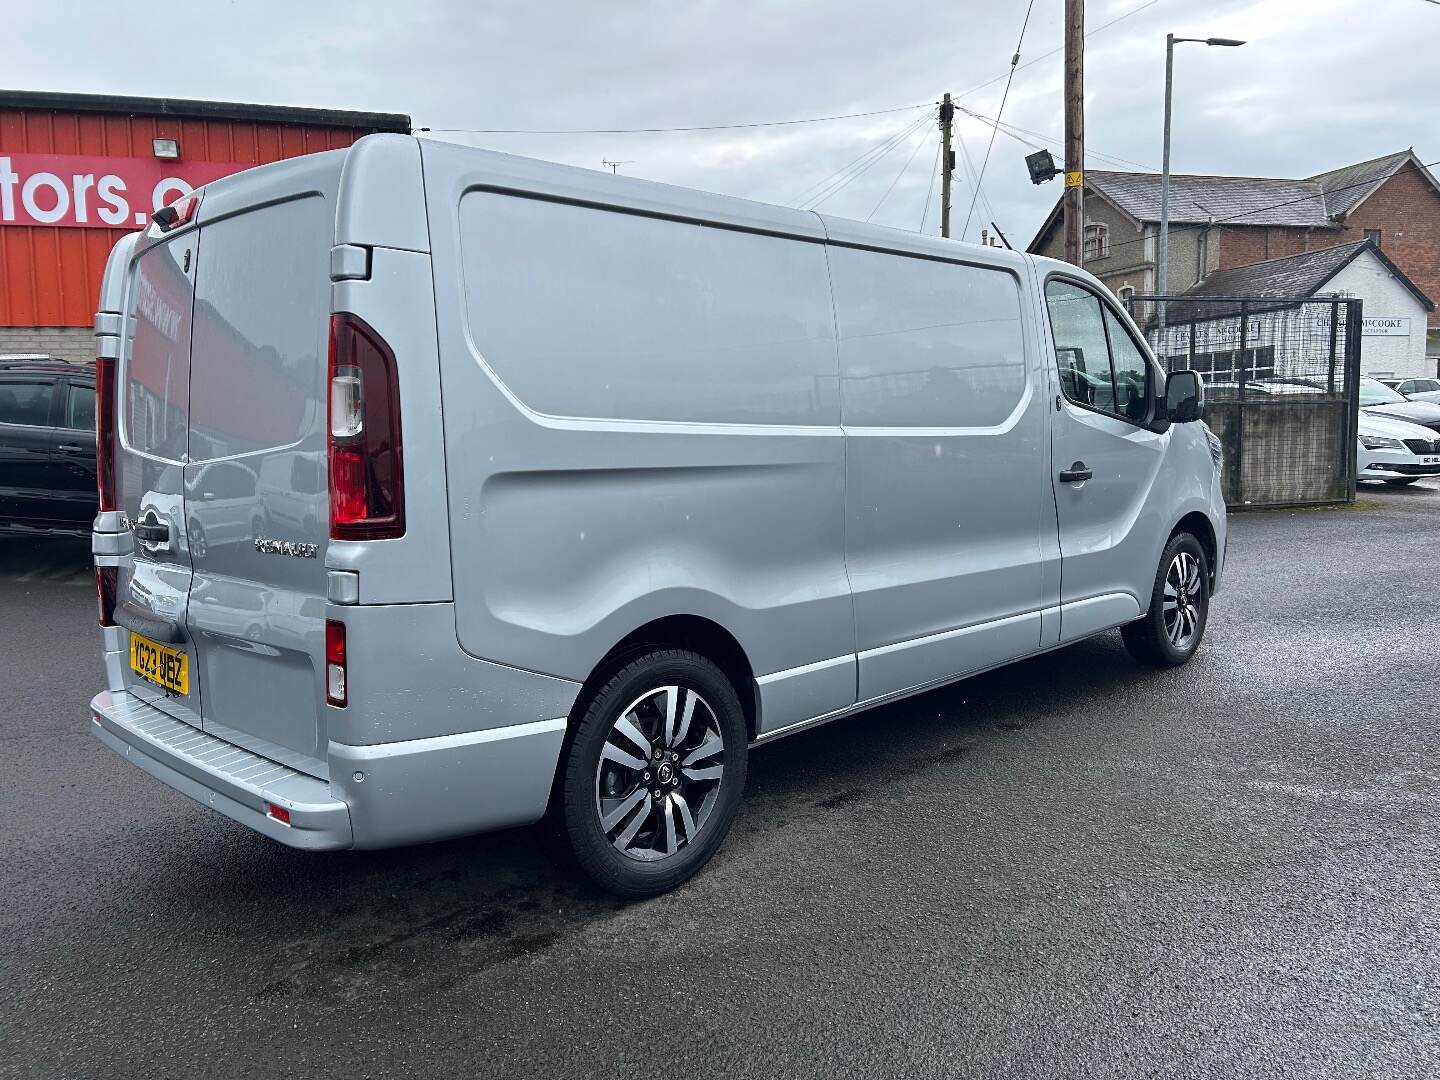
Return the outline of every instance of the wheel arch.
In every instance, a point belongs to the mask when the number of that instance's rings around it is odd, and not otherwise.
[[[585,679],[571,711],[572,720],[578,719],[588,707],[591,698],[614,671],[641,653],[664,648],[681,648],[696,652],[715,663],[732,683],[743,709],[750,738],[755,738],[758,730],[759,707],[753,667],[743,647],[733,633],[714,620],[690,613],[678,613],[653,619],[627,633],[609,649]]]
[[[1197,510],[1192,510],[1180,518],[1167,537],[1166,544],[1181,532],[1193,534],[1200,543],[1206,556],[1210,586],[1213,590],[1217,568],[1218,542],[1213,524],[1206,514]]]

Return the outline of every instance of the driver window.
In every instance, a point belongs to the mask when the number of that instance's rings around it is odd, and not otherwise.
[[[1067,398],[1080,405],[1108,412],[1114,411],[1114,388],[1111,375],[1110,359],[1101,304],[1093,294],[1068,282],[1057,280],[1046,285],[1046,295],[1062,390]]]
[[[1127,419],[1142,423],[1147,416],[1149,404],[1149,366],[1143,353],[1132,338],[1121,320],[1110,308],[1106,307],[1104,313],[1111,346],[1112,364],[1115,383],[1115,413]]]

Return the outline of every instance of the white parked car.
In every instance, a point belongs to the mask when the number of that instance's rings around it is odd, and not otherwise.
[[[1419,478],[1440,476],[1440,435],[1428,428],[1396,418],[1362,409],[1359,414],[1357,460],[1357,480],[1381,481],[1393,486],[1413,485]]]

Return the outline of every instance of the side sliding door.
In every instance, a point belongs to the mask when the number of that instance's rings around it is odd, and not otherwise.
[[[831,240],[830,260],[838,324],[843,426],[846,432],[846,560],[853,590],[858,652],[858,697],[864,701],[983,669],[1036,651],[1042,640],[1043,609],[1059,603],[1054,508],[1048,477],[1047,384],[1038,335],[1022,313],[1031,309],[1022,294],[1024,265],[976,265],[920,254],[866,249]]]

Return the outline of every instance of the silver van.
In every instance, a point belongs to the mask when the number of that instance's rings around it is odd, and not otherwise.
[[[1060,262],[426,140],[384,133],[342,149],[258,168],[198,189],[116,244],[105,273],[98,330],[100,508],[93,539],[107,687],[91,702],[95,735],[157,779],[280,842],[306,849],[379,848],[552,819],[596,881],[623,896],[651,895],[683,882],[716,852],[737,812],[752,747],[1118,627],[1131,653],[1149,666],[1183,664],[1199,646],[1225,555],[1218,444],[1202,424],[1199,378],[1160,371],[1127,316],[1093,277]]]

